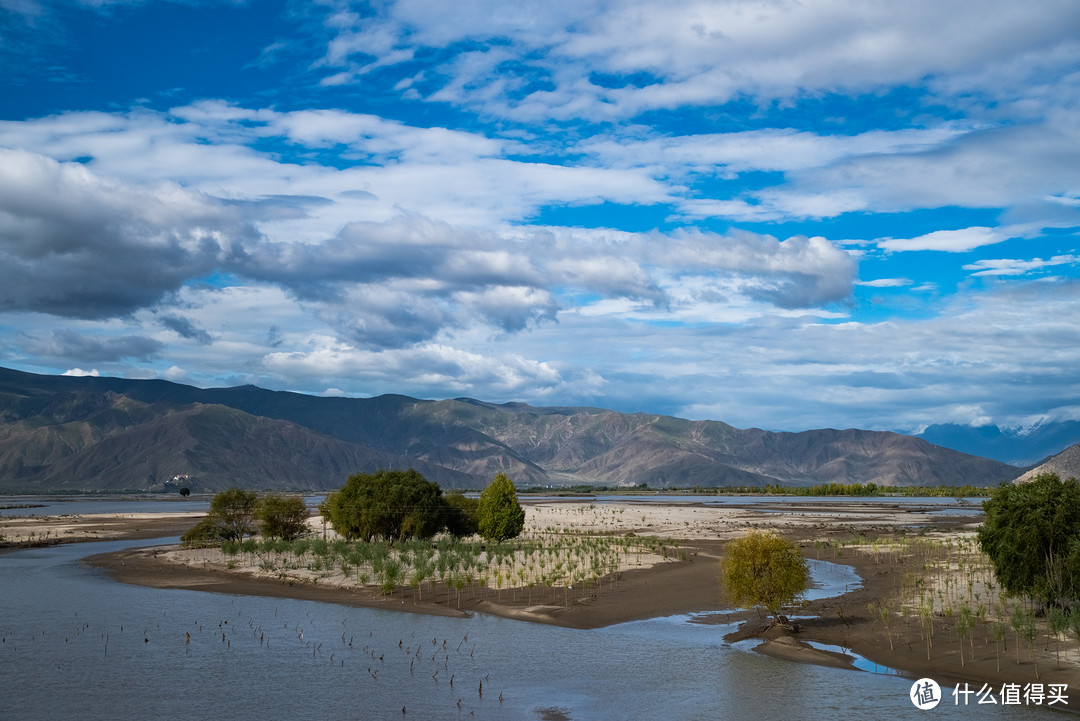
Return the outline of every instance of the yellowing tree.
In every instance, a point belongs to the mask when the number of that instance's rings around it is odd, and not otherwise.
[[[809,581],[808,565],[795,544],[773,533],[753,531],[747,535],[729,542],[726,549],[726,554],[721,563],[721,580],[729,601],[737,605],[762,606],[778,620],[781,608],[792,603],[806,591]]]

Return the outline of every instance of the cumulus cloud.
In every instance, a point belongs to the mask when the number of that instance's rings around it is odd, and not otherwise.
[[[480,323],[505,332],[515,332],[556,320],[558,312],[572,302],[576,293],[603,298],[623,298],[661,307],[713,302],[708,290],[685,293],[690,276],[701,286],[738,279],[728,292],[785,309],[817,307],[844,300],[851,294],[856,268],[854,258],[824,238],[793,237],[783,241],[751,233],[717,234],[689,231],[667,234],[639,234],[548,227],[497,232],[463,228],[413,215],[382,223],[353,223],[322,244],[263,244],[243,258],[242,272],[249,277],[282,285],[352,342],[367,347],[403,347],[433,338],[442,330],[467,328]]]
[[[72,368],[62,373],[63,376],[82,377],[99,377],[100,375],[96,368],[88,371],[80,368]]]
[[[0,159],[0,279],[0,308],[80,318],[112,318],[154,306],[189,282],[219,271],[281,287],[350,341],[371,348],[404,347],[432,339],[442,330],[483,324],[503,332],[516,332],[555,320],[566,303],[565,290],[664,305],[672,300],[673,279],[688,276],[741,278],[740,293],[785,309],[818,306],[841,300],[850,294],[855,270],[852,258],[824,239],[795,237],[784,241],[748,233],[720,235],[692,231],[651,235],[545,228],[473,228],[409,213],[382,222],[356,221],[344,225],[332,236],[289,242],[267,238],[262,229],[332,205],[320,196],[267,194],[253,200],[220,198],[168,182],[133,184],[106,177],[77,162],[60,162],[26,151],[4,150]],[[156,322],[188,340],[207,345],[214,337],[184,315],[166,312]],[[205,106],[203,113],[246,117],[245,110]]]
[[[1080,225],[1080,16],[1067,0],[878,1],[596,0],[533,2],[394,0],[372,4],[329,0],[293,9],[240,88],[229,81],[158,92],[125,111],[74,111],[20,120],[18,99],[1,125],[0,192],[0,297],[4,355],[41,370],[93,368],[109,374],[163,377],[208,385],[246,382],[335,394],[408,393],[589,404],[694,415],[787,429],[837,424],[883,427],[1075,412],[1076,305],[1074,229]],[[15,16],[0,62],[18,80],[61,72],[71,54],[36,57],[84,28],[48,4],[0,0]],[[161,18],[153,4],[139,4],[131,22]],[[102,95],[95,107],[123,108],[129,98]],[[883,289],[865,302],[852,298],[856,287]],[[990,258],[996,243],[1014,257]]]
[[[29,152],[0,149],[0,309],[29,310],[80,318],[105,318],[127,313],[153,304],[188,281],[224,264],[243,242],[258,236],[254,229],[225,205],[205,195],[166,183],[150,189],[103,179],[77,163],[61,163]]]
[[[62,160],[86,159],[94,172],[131,183],[175,183],[228,199],[245,215],[273,222],[261,226],[269,237],[294,241],[329,235],[353,221],[384,221],[406,211],[452,223],[480,227],[529,219],[548,206],[576,206],[606,202],[656,204],[670,202],[679,192],[646,167],[611,168],[595,163],[550,163],[544,148],[528,150],[518,141],[490,139],[481,133],[413,126],[364,114],[328,110],[280,112],[269,109],[245,108],[220,101],[204,101],[160,113],[138,110],[120,114],[78,112],[19,122],[0,122],[0,146],[29,148]],[[283,152],[271,153],[251,146],[273,143]],[[313,161],[312,156],[331,159],[329,165]]]
[[[780,242],[774,237],[739,231],[722,236],[689,229],[676,235],[677,242],[663,251],[668,262],[685,273],[694,270],[736,275],[749,279],[748,294],[783,308],[800,308],[823,305],[843,300],[851,294],[855,277],[856,263],[851,256],[824,238],[796,236]]]

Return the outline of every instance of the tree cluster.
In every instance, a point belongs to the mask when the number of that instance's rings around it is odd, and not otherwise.
[[[350,476],[344,486],[327,496],[319,508],[324,518],[328,519],[335,531],[347,539],[369,541],[379,538],[390,540],[431,537],[445,527],[446,504],[439,486],[426,480],[419,472],[411,469],[406,471],[381,470],[373,474],[358,473]]]
[[[260,531],[265,536],[292,540],[303,534],[307,529],[308,509],[302,498],[271,493],[261,497],[255,492],[232,488],[214,495],[207,515],[197,524],[182,536],[181,540],[184,545],[193,546],[211,545],[227,541],[242,541],[244,537]]]
[[[986,519],[978,531],[978,542],[991,561],[996,577],[1003,588],[1011,593],[1028,596],[1048,606],[1074,607],[1080,604],[1080,482],[1073,478],[1063,481],[1054,473],[1042,473],[1030,482],[1001,485],[983,505]]]
[[[445,530],[454,536],[468,536],[477,533],[490,540],[499,541],[515,537],[520,534],[524,526],[524,512],[518,501],[512,481],[502,474],[498,475],[477,500],[458,494],[443,495],[439,485],[427,480],[416,470],[381,470],[373,474],[358,473],[351,476],[339,490],[328,495],[320,506],[320,510],[336,532],[349,540],[371,541],[377,539],[393,541],[415,538],[429,538]]]
[[[428,481],[416,470],[381,470],[373,474],[358,473],[350,476],[340,490],[328,494],[318,509],[338,534],[349,540],[371,541],[380,539],[392,542],[415,538],[426,539],[444,531],[460,538],[479,534],[489,540],[498,542],[518,536],[523,531],[525,513],[518,500],[513,482],[500,473],[477,499],[457,493],[445,495],[437,484]],[[180,539],[187,546],[215,545],[227,541],[242,541],[245,536],[260,532],[263,536],[293,540],[306,532],[309,512],[302,498],[271,493],[260,496],[255,492],[232,488],[215,495],[206,516]]]

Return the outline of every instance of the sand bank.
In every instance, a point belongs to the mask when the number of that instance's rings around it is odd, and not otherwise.
[[[201,514],[179,513],[131,513],[49,516],[0,516],[0,549],[50,545],[62,543],[114,540],[132,540],[149,539],[180,535],[190,528],[201,518]]]

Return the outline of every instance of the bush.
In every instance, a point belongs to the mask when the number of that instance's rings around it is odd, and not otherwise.
[[[208,515],[181,536],[181,544],[186,547],[198,548],[218,545],[223,541],[225,530],[219,518]]]

